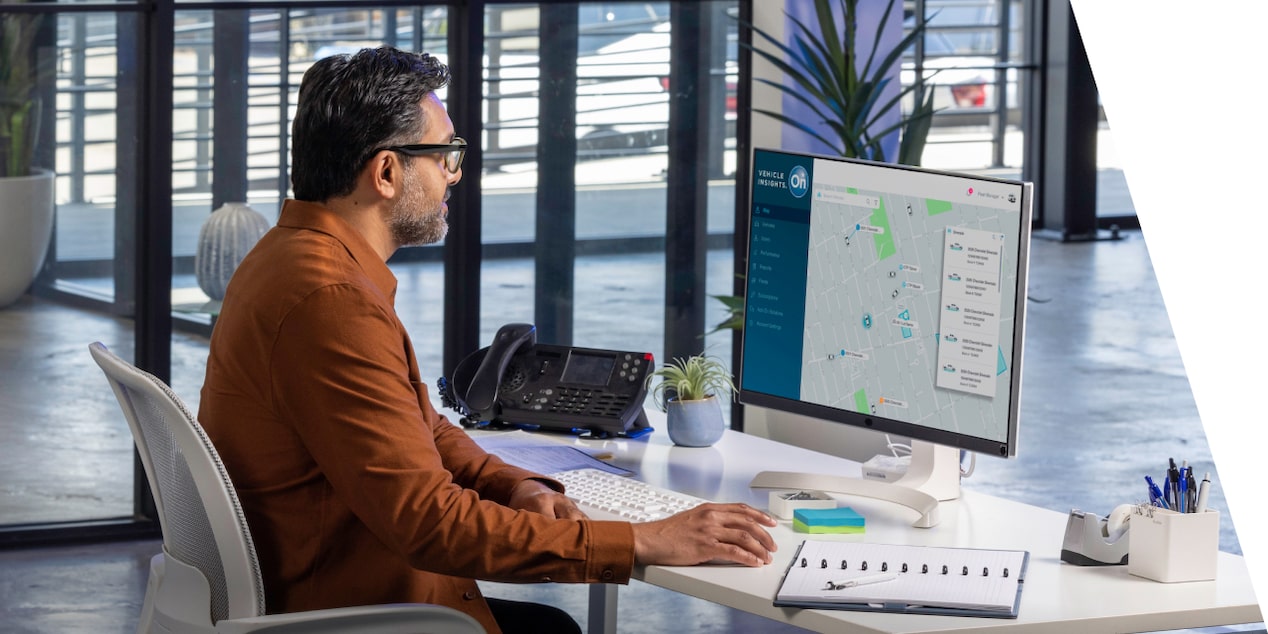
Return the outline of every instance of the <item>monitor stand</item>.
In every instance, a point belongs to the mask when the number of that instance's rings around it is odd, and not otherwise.
[[[923,528],[933,527],[940,521],[938,510],[940,500],[951,500],[959,497],[960,481],[960,453],[959,449],[913,439],[911,463],[905,476],[892,483],[826,474],[768,471],[759,472],[749,485],[754,488],[764,488],[798,490],[814,490],[873,498],[893,502],[910,508],[921,514],[913,526]]]

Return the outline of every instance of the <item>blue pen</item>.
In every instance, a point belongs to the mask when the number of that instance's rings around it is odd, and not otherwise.
[[[1179,493],[1176,499],[1176,506],[1175,510],[1179,512],[1184,513],[1188,511],[1186,503],[1187,497],[1187,474],[1189,467],[1185,466],[1180,469],[1178,480],[1178,489]]]
[[[1148,474],[1145,477],[1149,490],[1149,497],[1152,505],[1163,508],[1168,508],[1168,507],[1161,489]]]
[[[1193,468],[1189,467],[1188,477],[1186,478],[1188,482],[1189,495],[1184,500],[1184,512],[1189,512],[1190,515],[1193,512],[1197,512],[1197,479],[1193,477]]]

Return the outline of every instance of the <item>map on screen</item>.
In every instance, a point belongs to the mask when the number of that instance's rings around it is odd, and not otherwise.
[[[742,389],[994,441],[1007,442],[1014,352],[1022,185],[788,154],[756,152]],[[755,372],[752,363],[766,364]]]

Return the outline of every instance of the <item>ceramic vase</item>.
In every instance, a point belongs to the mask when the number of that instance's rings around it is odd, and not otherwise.
[[[241,261],[270,227],[269,222],[259,213],[244,203],[230,202],[224,204],[210,215],[200,230],[195,258],[196,277],[199,286],[210,299],[218,301],[223,299],[228,282]]]
[[[710,396],[699,400],[679,400],[673,397],[666,402],[667,426],[671,441],[676,445],[688,447],[708,447],[717,442],[724,434],[726,426],[717,396]]]
[[[30,176],[0,178],[0,308],[10,305],[25,293],[43,265],[51,241],[54,215],[54,193],[55,173],[49,170],[35,170]]]

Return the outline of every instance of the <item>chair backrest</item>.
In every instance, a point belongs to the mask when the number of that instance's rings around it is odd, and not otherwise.
[[[91,355],[107,376],[132,431],[157,506],[166,554],[200,570],[210,586],[211,621],[264,615],[265,611],[263,584],[256,553],[241,505],[221,460],[202,427],[179,397],[163,381],[119,358],[99,342],[89,344]]]

